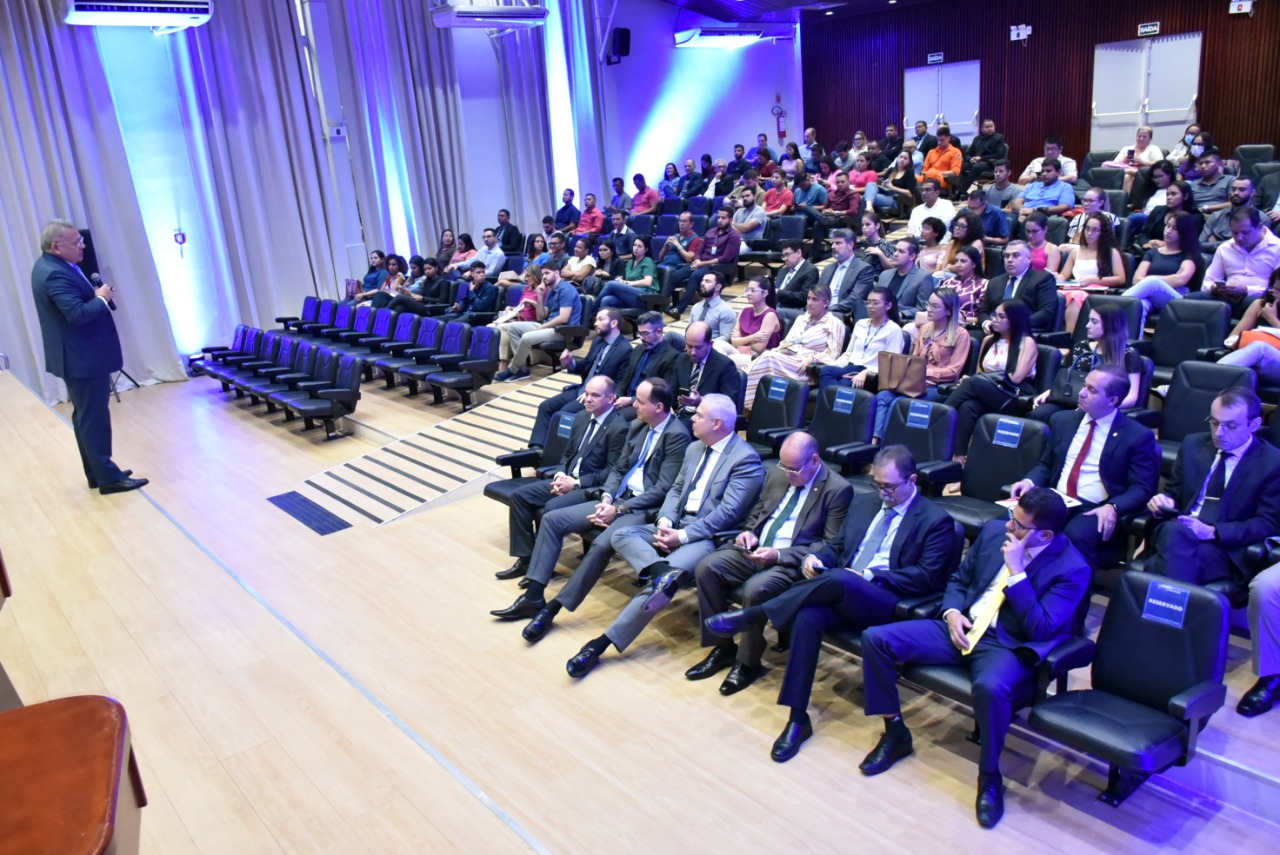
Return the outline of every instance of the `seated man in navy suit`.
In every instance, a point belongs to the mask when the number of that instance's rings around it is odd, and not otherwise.
[[[1125,538],[1113,538],[1119,518],[1141,511],[1157,489],[1160,471],[1160,455],[1153,432],[1119,412],[1119,405],[1128,394],[1130,381],[1122,366],[1104,364],[1088,373],[1078,399],[1079,410],[1058,412],[1050,420],[1051,438],[1038,465],[1022,480],[1012,485],[1011,495],[1016,499],[1033,486],[1050,486],[1082,503],[1069,511],[1070,517],[1064,532],[1094,569],[1114,563]],[[1105,564],[1099,564],[1102,547],[1110,546]]]
[[[1148,509],[1162,519],[1149,542],[1154,552],[1144,569],[1199,586],[1225,579],[1247,582],[1244,559],[1248,547],[1280,532],[1280,451],[1253,435],[1261,425],[1261,402],[1252,390],[1235,386],[1219,394],[1211,404],[1208,434],[1193,434],[1185,438],[1178,453],[1173,472],[1164,490],[1150,500]]]
[[[582,376],[582,383],[567,385],[562,392],[545,400],[539,405],[535,424],[532,430],[529,445],[533,447],[542,447],[553,416],[561,410],[576,413],[583,409],[581,396],[584,383],[597,375],[606,375],[618,384],[628,363],[631,349],[630,343],[620,332],[621,312],[615,308],[604,308],[597,311],[594,323],[596,336],[585,358],[579,360],[567,349],[561,354],[560,361],[565,370]]]
[[[791,709],[789,721],[774,745],[770,756],[779,763],[790,759],[814,732],[807,712],[823,634],[838,628],[862,629],[894,620],[894,608],[903,597],[928,595],[943,590],[958,540],[954,522],[945,512],[918,492],[915,460],[906,446],[894,445],[882,449],[873,460],[873,475],[878,491],[854,498],[838,538],[807,555],[800,566],[806,579],[765,603],[711,617],[706,622],[707,630],[725,635],[759,628],[766,617],[782,634],[791,628],[791,652],[778,703]]]
[[[1031,684],[1039,661],[1073,633],[1077,615],[1088,593],[1092,570],[1062,532],[1069,514],[1061,497],[1045,487],[1024,491],[1006,522],[994,521],[986,525],[945,588],[941,619],[908,621],[872,627],[863,633],[863,661],[866,714],[884,716],[886,731],[858,768],[867,776],[880,774],[913,752],[911,735],[902,718],[897,686],[899,663],[958,665],[968,670],[973,684],[973,707],[982,740],[976,813],[980,826],[993,828],[1003,815],[1003,783],[999,770],[999,759],[1011,720],[1015,699]]]

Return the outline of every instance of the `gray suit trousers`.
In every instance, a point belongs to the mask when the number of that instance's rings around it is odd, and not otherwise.
[[[633,525],[611,534],[612,548],[628,561],[631,566],[640,572],[660,561],[665,561],[674,569],[684,571],[686,581],[690,579],[698,562],[715,549],[714,541],[706,540],[685,544],[665,556],[651,543],[656,525]],[[654,590],[652,582],[627,605],[605,634],[620,651],[625,650],[643,630],[656,614],[643,611],[642,607]]]

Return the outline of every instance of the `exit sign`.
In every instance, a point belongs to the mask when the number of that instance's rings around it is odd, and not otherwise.
[[[1138,28],[1138,37],[1146,37],[1158,35],[1160,31],[1160,22],[1150,22],[1148,23],[1141,23]]]
[[[942,64],[944,60],[944,55],[941,51],[936,53],[931,53],[927,55],[927,64]]]

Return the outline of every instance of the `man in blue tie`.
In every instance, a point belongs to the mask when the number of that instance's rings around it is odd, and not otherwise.
[[[84,257],[85,245],[77,226],[67,220],[55,219],[47,224],[41,234],[42,254],[32,269],[32,291],[42,333],[47,372],[64,380],[73,406],[72,424],[89,487],[105,494],[127,492],[147,485],[147,479],[133,478],[131,470],[122,470],[112,461],[112,436],[109,409],[110,375],[123,369],[122,350],[112,314],[115,309],[113,287],[104,283],[95,288],[78,266]]]
[[[779,763],[791,759],[813,732],[807,711],[823,634],[839,628],[857,630],[893,621],[895,607],[901,598],[922,596],[941,591],[958,558],[958,538],[953,521],[942,509],[918,492],[915,460],[906,446],[893,445],[879,451],[872,464],[877,493],[854,498],[839,537],[804,556],[801,567],[805,579],[767,602],[707,618],[707,630],[722,637],[759,630],[767,618],[781,634],[791,631],[791,652],[778,703],[791,709],[789,721],[774,745],[770,756]]]

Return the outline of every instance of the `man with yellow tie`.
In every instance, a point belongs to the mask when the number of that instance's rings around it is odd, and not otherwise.
[[[1034,487],[1022,493],[1007,522],[988,522],[946,587],[940,620],[902,622],[869,628],[863,635],[866,714],[885,718],[885,733],[859,767],[865,776],[879,774],[912,753],[912,739],[902,719],[897,689],[898,663],[959,665],[968,669],[973,685],[973,708],[982,739],[976,812],[979,824],[990,829],[1003,815],[1003,785],[998,763],[1015,704],[1031,691],[1037,664],[1049,651],[1072,634],[1076,616],[1088,592],[1091,572],[1086,561],[1062,532],[1069,515],[1063,499],[1049,488]]]

